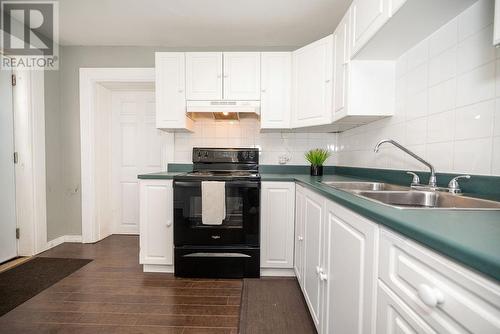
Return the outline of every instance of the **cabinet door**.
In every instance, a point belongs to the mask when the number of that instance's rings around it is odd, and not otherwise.
[[[335,203],[328,201],[326,207],[326,232],[329,246],[325,248],[326,262],[322,271],[330,278],[324,295],[326,300],[324,309],[325,313],[323,326],[327,327],[325,333],[374,333],[374,310],[376,295],[378,240],[378,226],[364,219]]]
[[[263,182],[261,190],[262,195],[261,200],[261,267],[266,268],[293,268],[294,234],[294,225],[295,185],[293,182]]]
[[[186,96],[187,100],[222,100],[222,52],[188,52],[186,55]]]
[[[261,128],[265,129],[282,128],[290,128],[291,110],[291,97],[290,93],[291,87],[291,52],[263,52],[261,58]]]
[[[438,333],[432,329],[415,313],[406,305],[388,288],[380,281],[377,296],[377,322],[376,320],[377,333],[392,334],[403,334],[432,333]]]
[[[333,36],[330,35],[324,38],[293,52],[293,94],[294,98],[293,105],[293,127],[301,127],[330,124],[332,119],[332,83],[333,71],[332,67],[333,59]]]
[[[317,328],[319,328],[320,320],[320,281],[319,277],[320,271],[320,259],[321,245],[322,225],[324,214],[324,200],[321,196],[310,191],[305,192],[304,214],[305,218],[304,255],[304,266],[303,289],[304,295],[310,311],[313,320]]]
[[[224,52],[224,71],[223,75],[224,99],[227,100],[260,100],[260,52]]]
[[[348,11],[338,26],[333,36],[334,50],[334,96],[333,103],[334,119],[340,118],[346,114],[348,81],[349,49],[348,43],[349,39],[350,11]]]
[[[389,0],[354,0],[352,5],[353,25],[353,36],[352,43],[353,48],[351,56],[355,55],[376,33],[384,24],[389,19]]]
[[[295,253],[294,260],[294,269],[298,282],[303,289],[304,255],[304,229],[305,213],[304,209],[305,205],[305,201],[304,188],[298,185],[296,187],[296,199],[295,203],[296,207],[295,222],[295,244],[294,248]]]
[[[140,264],[173,265],[173,189],[171,180],[140,180]]]
[[[155,84],[156,98],[156,124],[157,128],[172,129],[189,129],[189,124],[186,117],[185,74],[185,58],[184,53],[178,52],[159,52],[155,54],[155,68],[156,80]]]

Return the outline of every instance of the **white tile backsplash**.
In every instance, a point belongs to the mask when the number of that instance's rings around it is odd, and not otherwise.
[[[457,47],[455,46],[451,48],[436,56],[429,61],[429,85],[432,86],[455,77],[457,69]]]
[[[500,52],[496,52],[492,44],[493,0],[479,0],[479,1],[402,56],[396,63],[396,111],[393,117],[338,134],[338,147],[342,148],[337,155],[338,165],[415,170],[427,170],[422,164],[394,148],[387,146],[378,154],[374,154],[372,150],[378,140],[385,138],[396,139],[416,153],[434,163],[438,172],[469,173],[492,175],[500,175],[500,58]]]
[[[457,106],[461,106],[475,103],[493,98],[495,94],[495,62],[487,64],[468,72],[462,74],[457,77]]]
[[[458,20],[459,19],[455,18],[445,25],[429,38],[429,56],[432,58],[438,55],[444,51],[456,45],[458,41]]]
[[[215,147],[257,147],[261,148],[260,164],[279,164],[279,157],[286,154],[289,158],[288,164],[307,164],[304,158],[304,153],[308,150],[314,148],[328,148],[334,151],[337,149],[336,142],[337,135],[326,133],[299,133],[283,132],[261,133],[259,120],[253,119],[243,119],[239,121],[217,121],[210,119],[203,119],[195,121],[193,133],[175,133],[174,138],[174,163],[192,163],[192,148],[196,146]],[[334,164],[336,156],[334,152],[334,156],[327,161],[327,164]]]
[[[466,139],[482,138],[487,137],[492,137],[493,127],[493,115],[495,111],[495,100],[490,100],[456,109],[456,114],[455,139],[459,140]]]

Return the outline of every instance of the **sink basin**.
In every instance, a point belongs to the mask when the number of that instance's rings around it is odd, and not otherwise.
[[[365,190],[370,191],[377,191],[398,190],[408,190],[408,187],[399,186],[380,182],[361,182],[339,181],[320,181],[324,184],[338,189],[349,191],[361,191]]]
[[[358,195],[381,203],[400,208],[409,208],[413,209],[418,208],[451,209],[474,210],[500,210],[500,202],[491,201],[464,196],[459,196],[447,193],[431,191],[418,191],[414,190],[400,191],[358,191],[351,191]]]

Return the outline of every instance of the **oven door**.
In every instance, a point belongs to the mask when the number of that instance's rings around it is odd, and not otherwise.
[[[260,181],[227,181],[225,185],[226,199],[226,216],[221,225],[203,225],[202,220],[202,210],[201,181],[174,181],[174,242],[176,246],[196,245],[209,246],[234,245],[259,246],[260,196]]]

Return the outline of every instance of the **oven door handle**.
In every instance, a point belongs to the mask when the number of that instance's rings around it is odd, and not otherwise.
[[[245,181],[227,181],[226,183],[225,181],[226,187],[254,188],[259,188],[260,186],[260,182],[250,181],[251,182]],[[189,187],[201,187],[201,181],[174,181],[173,186],[176,187],[188,188]]]
[[[174,181],[173,184],[174,187],[199,187],[201,186],[201,182],[197,181]]]
[[[247,254],[231,252],[195,252],[197,253],[192,253],[184,255],[182,256],[185,257],[224,257],[243,258],[251,258],[251,256]]]

